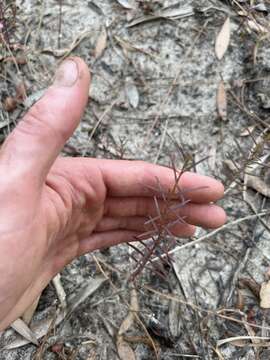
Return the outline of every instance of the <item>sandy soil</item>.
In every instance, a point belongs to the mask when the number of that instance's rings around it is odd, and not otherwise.
[[[136,284],[140,317],[144,326],[134,319],[126,335],[136,360],[155,359],[156,355],[144,327],[148,329],[161,359],[185,359],[187,354],[193,359],[269,359],[268,346],[251,346],[257,340],[241,340],[218,346],[221,339],[240,336],[269,336],[270,325],[269,312],[260,308],[258,299],[250,284],[260,286],[266,279],[270,258],[270,246],[269,217],[264,217],[264,225],[255,216],[245,221],[241,219],[269,208],[269,198],[249,187],[247,193],[242,192],[249,163],[269,190],[270,176],[267,166],[257,166],[247,158],[269,126],[270,92],[270,60],[269,33],[263,35],[254,29],[248,30],[248,17],[240,16],[239,11],[247,10],[263,25],[270,15],[249,8],[252,1],[241,1],[242,10],[232,1],[188,1],[167,1],[65,0],[62,6],[61,36],[59,41],[59,1],[19,0],[15,41],[23,46],[14,55],[26,57],[27,62],[16,69],[12,61],[0,61],[1,73],[0,85],[2,103],[7,96],[14,96],[16,85],[23,76],[29,97],[11,113],[0,108],[0,124],[2,141],[30,105],[35,102],[50,82],[58,62],[68,54],[79,55],[88,63],[93,75],[87,110],[81,124],[63,151],[63,155],[139,159],[169,165],[172,156],[179,167],[184,162],[177,149],[180,144],[186,156],[195,164],[201,159],[207,158],[192,168],[196,171],[222,179],[228,191],[222,203],[228,214],[228,223],[238,221],[192,246],[180,248],[187,241],[182,240],[174,256],[174,266],[170,269],[167,281],[163,281],[147,270],[141,275]],[[95,255],[109,278],[92,294],[89,288],[85,290],[85,300],[79,303],[69,317],[48,334],[47,342],[42,349],[30,344],[13,350],[3,350],[10,341],[19,341],[19,337],[10,330],[0,337],[0,360],[31,359],[119,359],[116,336],[120,326],[127,314],[133,284],[126,281],[133,265],[126,244]],[[75,303],[72,294],[79,294],[90,281],[102,276],[94,258],[89,254],[75,261],[62,272],[62,282],[70,303]],[[42,329],[50,313],[55,313],[57,298],[53,285],[49,285],[42,296],[34,321]],[[175,4],[180,14],[191,9],[189,16],[177,19],[164,18],[129,26],[133,20]],[[215,40],[227,16],[231,17],[231,38],[229,48],[221,61],[217,60],[215,53]],[[217,88],[223,78],[227,92],[227,121],[222,120],[217,113]],[[254,158],[268,162],[269,137]],[[106,47],[99,58],[95,60],[95,51],[105,30],[107,34]],[[228,160],[234,160],[241,170],[234,177],[228,167]],[[52,344],[63,344],[62,356],[52,351]],[[124,8],[121,4],[137,4],[137,10],[132,11]],[[252,130],[252,135],[242,136],[247,127]],[[197,234],[198,239],[209,232],[199,230]],[[177,302],[163,294],[175,294]],[[7,56],[7,50],[0,48],[3,57]],[[134,359],[126,354],[125,359]]]

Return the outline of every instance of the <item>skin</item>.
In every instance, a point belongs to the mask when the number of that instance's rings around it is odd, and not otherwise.
[[[156,216],[153,192],[148,188],[156,185],[156,177],[164,189],[169,190],[174,184],[174,176],[171,169],[142,162],[119,161],[87,158],[61,158],[59,154],[65,143],[72,134],[79,122],[87,103],[90,80],[90,75],[86,65],[80,58],[72,58],[63,63],[57,73],[54,84],[49,88],[44,96],[33,106],[6,140],[0,151],[0,319],[0,331],[9,326],[11,322],[20,317],[56,274],[76,257],[92,251],[132,240],[145,231],[144,224],[148,215]],[[191,202],[179,214],[186,217],[187,224],[176,225],[171,229],[176,236],[185,237],[193,235],[196,225],[206,228],[215,228],[224,224],[226,217],[224,211],[213,203],[223,196],[224,189],[221,183],[211,178],[191,173],[185,173],[181,179],[180,185],[183,190],[202,188],[186,193]],[[165,206],[160,198],[160,207]]]

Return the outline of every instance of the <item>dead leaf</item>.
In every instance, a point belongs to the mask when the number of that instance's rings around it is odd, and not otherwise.
[[[218,86],[217,97],[217,108],[218,114],[223,121],[226,121],[227,119],[227,95],[225,87],[223,80],[221,80]]]
[[[246,24],[249,31],[250,29],[250,32],[254,31],[259,34],[261,35],[265,35],[269,33],[269,32],[268,28],[260,24],[255,20],[249,18]]]
[[[133,10],[131,9],[135,9],[135,5],[133,1],[131,0],[116,0],[120,5],[126,9]]]
[[[21,82],[18,83],[16,87],[16,99],[19,101],[24,101],[27,97],[27,92],[25,84],[22,80]]]
[[[230,18],[228,17],[222,27],[218,35],[217,36],[215,44],[215,52],[218,59],[219,60],[221,60],[226,52],[228,48],[230,41],[230,27],[231,29],[230,22]]]
[[[10,112],[14,111],[16,108],[18,103],[17,102],[16,98],[8,96],[4,101],[3,103],[3,107],[5,111]]]
[[[50,328],[52,321],[54,321],[56,326],[64,320],[66,316],[70,315],[74,310],[78,308],[81,303],[88,297],[98,290],[100,286],[102,286],[106,280],[103,276],[98,276],[95,278],[91,278],[82,289],[79,290],[77,294],[69,296],[68,303],[69,304],[67,309],[61,309],[58,313],[55,320],[55,310],[53,305],[50,312],[50,310],[45,311],[51,314],[39,321],[35,321],[31,326],[32,331],[37,340],[42,337],[47,334],[47,333]],[[27,344],[33,340],[26,340],[26,338],[22,339],[21,336],[17,336],[12,342],[8,342],[7,338],[7,344],[4,344],[3,349],[8,350],[18,348]]]
[[[244,129],[240,134],[241,137],[245,137],[251,135],[255,129],[256,127],[256,125],[251,125],[253,126],[250,126]]]
[[[139,306],[138,302],[137,293],[135,289],[132,289],[131,292],[130,306],[130,310],[127,316],[122,323],[118,332],[118,336],[120,336],[124,334],[125,332],[129,330],[129,328],[133,325],[134,321],[134,313],[139,311]]]
[[[128,78],[125,85],[125,89],[126,95],[130,105],[131,105],[134,109],[138,107],[139,101],[139,93],[135,84],[132,78]]]
[[[260,285],[254,280],[249,278],[241,278],[239,281],[239,287],[243,289],[244,288],[248,288],[257,299],[259,298]]]
[[[107,32],[105,28],[103,28],[98,38],[95,49],[94,54],[94,56],[95,60],[99,59],[102,55],[107,46]]]
[[[11,325],[12,328],[24,338],[30,342],[36,345],[39,345],[38,340],[36,336],[33,332],[23,320],[19,319],[16,319]]]
[[[246,186],[255,190],[264,196],[270,198],[270,188],[263,180],[256,176],[251,176],[253,175],[246,174]]]
[[[122,360],[136,360],[136,358],[134,352],[127,342],[124,341],[122,337],[119,337],[117,341],[117,347],[119,358]]]
[[[260,304],[261,308],[265,309],[269,309],[270,307],[270,281],[268,281],[263,283],[262,283],[260,291]]]
[[[123,334],[128,331],[133,324],[134,323],[135,315],[139,310],[139,305],[138,300],[137,293],[135,289],[132,289],[131,292],[130,304],[130,308],[129,312],[127,316],[122,323],[118,332],[117,339],[117,347],[119,356],[121,360],[135,360],[136,358],[134,353],[132,349],[127,342],[123,339]]]

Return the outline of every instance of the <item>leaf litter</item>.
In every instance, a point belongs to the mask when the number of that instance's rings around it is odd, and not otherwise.
[[[185,62],[181,62],[181,67],[184,70],[181,72],[181,77],[177,77],[176,81],[173,83],[169,101],[172,101],[172,106],[164,106],[160,113],[160,124],[155,127],[155,132],[151,136],[155,137],[155,141],[158,141],[159,126],[166,119],[168,126],[166,130],[173,132],[174,131],[179,138],[179,143],[188,142],[188,146],[197,153],[194,155],[194,158],[198,153],[208,146],[202,138],[204,137],[211,143],[212,139],[216,140],[215,131],[217,130],[215,126],[220,126],[220,123],[214,125],[211,122],[212,119],[214,123],[215,114],[215,99],[216,99],[216,105],[220,118],[227,119],[228,104],[234,111],[230,112],[230,121],[227,121],[224,125],[226,133],[230,137],[230,131],[234,130],[238,135],[241,129],[250,127],[251,131],[246,132],[245,136],[241,138],[241,147],[244,142],[252,142],[258,132],[262,131],[262,123],[256,122],[256,116],[265,117],[267,122],[267,115],[253,109],[253,113],[249,112],[249,94],[254,95],[254,91],[250,88],[245,87],[245,81],[243,81],[243,86],[239,87],[239,93],[236,94],[242,108],[236,116],[235,108],[230,101],[229,90],[227,93],[223,82],[223,95],[218,100],[218,95],[216,95],[216,88],[221,87],[218,76],[213,79],[210,73],[209,86],[206,91],[206,82],[197,82],[196,73],[193,73],[195,83],[191,86],[191,91],[195,91],[194,84],[199,84],[199,89],[202,92],[210,91],[213,97],[210,105],[207,101],[206,104],[200,103],[200,109],[197,109],[194,103],[192,115],[189,115],[190,110],[185,107],[185,101],[189,98],[190,87],[185,85],[186,82],[183,79],[189,73],[185,66],[187,62],[193,66],[194,59],[202,57],[206,54],[203,46],[201,48],[201,41],[205,43],[208,41],[208,35],[211,39],[211,46],[215,37],[214,33],[219,33],[218,37],[223,38],[223,44],[221,45],[218,56],[222,59],[226,56],[226,65],[228,60],[229,63],[235,65],[236,71],[230,72],[225,66],[221,68],[223,61],[214,64],[214,66],[221,64],[218,70],[221,76],[229,74],[226,77],[226,87],[230,88],[228,78],[236,75],[238,65],[236,60],[233,63],[230,55],[233,52],[237,58],[237,52],[242,51],[234,39],[240,39],[240,32],[245,40],[243,46],[247,52],[248,46],[250,45],[252,49],[251,38],[253,39],[261,35],[262,31],[266,29],[263,21],[260,18],[253,18],[254,14],[250,10],[262,13],[260,16],[263,16],[263,12],[255,9],[246,9],[251,12],[240,17],[237,12],[230,14],[231,23],[233,22],[239,24],[239,32],[236,31],[232,35],[230,31],[229,41],[225,39],[228,38],[228,33],[221,36],[222,29],[216,30],[216,14],[221,14],[214,7],[209,12],[200,13],[200,18],[196,12],[196,4],[190,11],[194,14],[191,15],[181,12],[177,14],[177,10],[161,8],[164,4],[161,2],[155,2],[160,4],[161,9],[157,10],[156,6],[155,11],[149,15],[146,11],[141,17],[136,9],[132,16],[128,16],[133,11],[130,7],[132,6],[132,1],[114,1],[115,18],[118,20],[123,13],[124,18],[126,20],[120,21],[119,28],[112,26],[112,39],[125,39],[125,45],[118,43],[123,48],[125,48],[128,55],[125,66],[121,66],[121,71],[117,71],[115,60],[111,54],[113,44],[111,44],[111,39],[102,40],[100,32],[97,41],[91,41],[91,36],[86,41],[69,45],[67,43],[63,49],[58,49],[46,45],[46,48],[52,50],[44,53],[43,49],[38,49],[40,51],[40,57],[45,56],[48,59],[66,56],[68,53],[81,54],[85,48],[87,55],[96,53],[96,59],[103,59],[100,61],[96,61],[94,65],[94,76],[102,74],[104,76],[103,68],[110,74],[110,81],[115,87],[117,93],[119,88],[121,91],[126,93],[126,96],[130,106],[129,110],[121,108],[122,104],[118,103],[110,114],[110,125],[104,122],[104,127],[101,126],[95,134],[95,136],[91,137],[91,143],[104,144],[101,151],[106,151],[106,147],[113,146],[116,137],[122,135],[122,132],[109,134],[107,139],[106,130],[113,128],[113,123],[117,117],[122,117],[126,122],[132,137],[135,135],[132,121],[135,122],[135,117],[129,122],[128,117],[132,115],[133,110],[136,109],[136,117],[140,118],[142,125],[143,123],[153,119],[153,114],[155,115],[156,109],[152,104],[161,100],[166,93],[162,92],[163,87],[167,87],[172,82],[164,78],[168,76],[169,79],[175,75],[169,71],[167,75],[167,67],[164,72],[164,67],[157,68],[165,76],[158,83],[156,77],[156,67],[162,64],[164,54],[161,49],[158,36],[166,36],[167,26],[170,27],[170,35],[168,43],[173,40],[175,49],[169,51],[169,56],[176,53],[176,49],[187,48],[193,42],[195,37],[187,33],[187,39],[182,36],[186,29],[189,29],[190,33],[194,31],[196,34],[199,31],[201,35],[198,42],[195,43],[194,52],[189,51]],[[197,282],[194,287],[192,284],[194,293],[187,291],[188,283],[184,283],[185,291],[189,295],[187,300],[191,303],[194,302],[192,309],[194,312],[191,314],[185,314],[184,320],[179,317],[173,321],[172,318],[174,315],[176,318],[179,308],[171,305],[170,327],[176,335],[179,328],[182,330],[181,335],[181,346],[184,346],[181,352],[176,346],[175,351],[178,355],[183,352],[183,358],[194,355],[194,358],[212,358],[212,350],[208,348],[215,346],[215,340],[222,338],[221,334],[228,333],[233,335],[222,344],[222,348],[218,349],[216,353],[225,354],[235,346],[244,344],[249,345],[255,345],[256,337],[260,331],[264,332],[268,325],[267,323],[254,332],[254,336],[250,334],[245,324],[242,321],[242,315],[233,311],[235,310],[235,303],[233,301],[229,304],[230,308],[228,311],[229,316],[224,315],[232,319],[222,318],[222,325],[220,317],[218,321],[213,321],[211,316],[201,319],[203,309],[197,309],[197,312],[194,310],[198,300],[202,308],[207,308],[211,302],[207,292],[209,290],[207,287],[203,297],[198,296],[202,283],[205,279],[204,274],[198,276],[195,266],[192,272],[188,274],[191,283],[195,284],[191,281],[194,278]],[[261,224],[262,216],[266,216],[267,203],[265,192],[258,192],[257,197],[263,200],[262,204],[247,214],[246,210],[241,202],[241,207],[234,202],[233,196],[230,199],[229,216],[231,217],[237,214],[238,220],[236,224],[235,221],[230,221],[225,229],[224,238],[222,234],[222,242],[219,242],[220,234],[219,231],[213,232],[211,236],[212,240],[207,243],[207,247],[213,252],[205,252],[206,256],[207,272],[210,273],[213,278],[212,280],[219,292],[219,296],[221,300],[221,308],[224,304],[222,304],[223,289],[229,284],[224,279],[223,275],[229,273],[226,269],[234,264],[233,255],[235,254],[237,262],[241,256],[241,247],[246,241],[249,241],[250,232],[257,224]],[[187,241],[187,244],[182,241],[180,250],[178,249],[178,253],[185,254],[185,247],[182,248],[182,245],[189,247],[188,251],[193,255],[189,262],[194,262],[200,253],[200,249],[205,247],[204,242],[210,238],[210,233],[197,238],[200,241],[196,243],[196,237],[192,246],[192,241]],[[141,298],[140,305],[142,306],[142,317],[144,316],[143,310],[146,302],[149,307],[157,310],[157,313],[166,314],[168,304],[165,301],[160,301],[156,304],[153,298],[143,296],[141,289],[138,290]],[[143,64],[139,55],[144,56],[143,51],[138,51],[133,44],[140,44],[141,41],[146,48],[149,49],[149,53],[157,54],[156,63],[148,63],[147,72],[142,65]],[[169,285],[167,283],[171,281],[167,274],[165,274],[165,280],[157,280],[155,271],[145,271],[140,274],[144,281],[153,281],[159,289],[167,286],[172,286],[171,282]],[[225,138],[224,142],[211,144],[217,148],[216,168],[212,168],[212,174],[223,179],[228,180],[224,177],[224,174],[221,175],[218,168],[220,166],[220,148],[228,150],[227,141],[230,140]],[[193,123],[202,124],[201,119],[204,119],[205,113],[201,109],[209,106],[208,118],[210,113],[210,130],[205,120],[203,126],[199,125],[201,135],[200,137],[196,132],[194,134]],[[135,354],[131,347],[128,338],[132,339],[124,333],[122,339],[124,342],[122,355],[131,357]],[[242,173],[235,179],[237,183],[233,189],[239,193],[232,195],[238,196],[241,193],[244,179],[244,173],[247,169],[240,166]],[[219,272],[219,279],[216,278],[213,268],[212,261],[216,258],[221,262],[224,257],[226,261],[226,266]],[[129,79],[130,76],[134,85],[134,79],[139,79],[135,81],[135,85],[139,94],[139,102],[138,97],[133,90],[126,91],[126,79]],[[261,313],[256,306],[251,323],[256,326],[260,326]],[[231,325],[233,321],[239,325],[241,331],[245,331],[249,338],[236,339],[239,336],[238,329],[236,330]],[[127,329],[127,332],[132,330],[136,323],[131,321],[131,318],[123,322],[123,329]],[[252,269],[252,275],[257,278],[258,274],[263,269],[263,264],[256,261],[256,271]],[[240,74],[247,77],[255,77],[256,69],[253,69],[253,72],[248,71],[247,66],[244,72]],[[236,7],[236,3],[241,3],[242,8],[247,6],[248,2],[232,2],[226,7],[229,9],[234,9],[233,6]],[[229,248],[232,240],[232,250],[230,255],[227,255],[223,245],[225,242]],[[170,150],[170,145],[165,133],[164,147],[161,149]],[[117,256],[108,256],[112,260],[112,263],[116,263],[118,258],[117,252],[112,250],[112,254]],[[244,298],[242,311],[250,316],[253,314],[248,312],[245,298]],[[207,16],[210,20],[205,27],[201,28],[201,21]],[[100,3],[102,10],[98,15],[101,16],[106,13],[105,2]],[[181,52],[177,52],[177,57],[173,69],[179,65],[179,58],[182,58]],[[152,88],[158,88],[160,92],[158,101],[155,97]],[[98,104],[91,104],[95,108],[96,113],[103,113],[104,109],[100,109]],[[187,136],[183,119],[189,120],[190,128],[188,128]],[[185,262],[179,262],[179,271],[185,272]],[[129,25],[138,25],[136,29],[129,29],[130,33],[124,33]],[[205,171],[204,164],[201,168],[194,163],[194,170]],[[194,336],[195,347],[188,337],[190,331]],[[32,63],[30,54],[30,69],[34,74],[36,70]],[[102,57],[106,49],[106,56],[108,52],[110,58],[109,62]],[[263,72],[265,68],[260,62],[260,54],[258,54],[258,63]],[[161,154],[161,163],[166,163],[164,153]],[[102,28],[103,21],[96,26],[95,31]],[[178,31],[176,39],[180,39],[175,41],[173,29],[177,29]],[[181,102],[181,108],[179,108],[174,100],[174,98]],[[267,229],[257,241],[259,244],[264,235],[267,234]],[[253,252],[257,251],[256,245],[252,243],[251,247]],[[201,143],[201,147],[194,149],[194,143]],[[183,321],[185,321],[188,328],[183,332]],[[162,356],[164,352],[164,358],[170,355],[165,355],[166,349],[162,347]],[[147,87],[145,87],[143,82],[140,82],[140,76],[143,77]],[[132,155],[128,153],[130,157],[135,154],[139,156],[142,154],[134,151]],[[200,329],[203,329],[203,336],[197,328],[197,325],[200,325]],[[207,135],[204,132],[204,126],[210,131]],[[154,23],[152,21],[165,19],[166,21]],[[243,35],[244,30],[249,27],[251,30]],[[255,261],[254,258],[247,260],[254,265]],[[193,16],[189,19],[183,20],[183,22],[178,20],[187,17]],[[247,177],[245,184],[249,187],[250,183]],[[242,216],[247,219],[247,225],[244,219],[243,222],[240,217]],[[159,35],[155,35],[155,31],[159,27]],[[252,177],[262,179],[260,174]],[[263,341],[259,336],[258,343],[262,344]],[[32,92],[31,87],[28,95],[30,99]],[[215,55],[212,48],[212,53],[208,53],[208,56]],[[98,156],[104,156],[104,153],[98,152]],[[251,305],[254,306],[254,302],[257,302],[252,298]],[[177,132],[178,127],[181,128],[180,135]],[[226,242],[226,237],[230,237],[230,242]],[[261,165],[265,170],[267,163]],[[185,98],[180,97],[183,95],[182,92],[189,95],[185,95]],[[245,272],[250,271],[250,268],[242,270]],[[227,51],[231,43],[231,52]],[[153,109],[153,112],[148,112],[147,109]],[[157,213],[161,215],[157,205]],[[107,305],[109,309],[111,305],[108,301]],[[185,312],[181,303],[181,311]],[[217,328],[222,327],[222,333]],[[128,11],[121,11],[121,7]],[[118,311],[123,304],[119,304]],[[192,138],[193,144],[188,141]],[[199,72],[204,71],[199,67]],[[172,119],[177,116],[177,121]],[[258,161],[258,156],[253,161]],[[196,18],[196,22],[193,22],[193,18]],[[197,101],[200,102],[201,100],[200,96]],[[178,124],[176,127],[172,121]],[[138,277],[138,283],[140,283],[140,277]],[[117,277],[117,281],[123,281]],[[90,324],[87,324],[86,328],[89,328]],[[210,351],[210,355],[207,355],[207,351]],[[106,352],[106,358],[110,355]],[[181,11],[186,7],[179,8]],[[201,258],[202,263],[206,260]],[[224,28],[228,18],[223,25]],[[190,98],[194,97],[192,92]],[[135,343],[136,339],[134,336],[133,339]],[[88,25],[84,27],[88,30]],[[215,26],[215,31],[211,32]],[[153,60],[148,56],[148,60]],[[101,89],[101,94],[105,89]],[[123,124],[119,128],[123,129]],[[236,155],[232,155],[233,160]],[[199,262],[198,267],[202,266]],[[134,20],[134,14],[137,16]],[[267,248],[264,253],[267,254]],[[144,27],[139,25],[145,24]],[[205,73],[207,78],[208,72]],[[6,121],[3,117],[4,124]],[[152,149],[154,154],[155,148]],[[116,350],[113,343],[114,351]],[[227,104],[224,105],[226,99]],[[110,143],[107,144],[109,138]],[[225,181],[229,189],[228,183]],[[233,355],[229,352],[233,359]],[[149,352],[147,356],[150,358]],[[147,252],[147,247],[144,247]],[[208,284],[211,281],[208,279]],[[144,343],[142,338],[141,343]],[[221,346],[221,343],[216,343]],[[74,36],[69,37],[72,39]],[[155,71],[152,72],[154,67]],[[226,42],[229,44],[226,46]],[[213,64],[209,64],[209,67]],[[126,68],[130,70],[126,71]],[[127,95],[134,93],[133,95]],[[15,113],[18,109],[15,109]],[[125,113],[127,111],[131,113]],[[105,155],[109,155],[105,152]],[[269,220],[266,218],[266,222]],[[201,243],[201,247],[198,246]],[[92,309],[89,309],[89,313]],[[253,106],[257,105],[254,103]]]

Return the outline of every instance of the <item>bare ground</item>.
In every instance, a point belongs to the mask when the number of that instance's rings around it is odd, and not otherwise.
[[[190,1],[188,5],[194,10],[190,15],[179,19],[161,18],[128,28],[129,23],[141,15],[145,16],[175,4],[177,9],[186,9],[186,1],[136,1],[138,9],[133,13],[114,0],[97,1],[69,0],[62,1],[61,22],[59,27],[60,7],[57,1],[20,0],[17,5],[17,27],[11,42],[22,45],[16,49],[2,45],[0,56],[2,105],[7,96],[15,97],[16,86],[23,78],[26,85],[28,98],[10,113],[0,108],[1,140],[9,133],[20,117],[50,83],[57,63],[69,54],[81,56],[90,66],[93,76],[87,110],[80,126],[63,151],[64,155],[138,159],[169,165],[172,156],[180,167],[184,160],[179,153],[179,145],[193,166],[193,170],[221,179],[226,187],[226,195],[222,203],[228,213],[228,226],[202,240],[207,231],[201,230],[197,232],[198,243],[182,248],[186,241],[181,241],[174,253],[175,261],[165,282],[146,269],[134,285],[127,281],[133,264],[129,256],[130,249],[125,245],[79,258],[62,271],[62,282],[70,304],[78,304],[69,316],[57,326],[52,326],[42,346],[26,345],[13,350],[3,349],[11,341],[20,341],[19,337],[10,330],[0,337],[1,359],[120,359],[119,355],[126,359],[184,359],[188,357],[194,359],[269,359],[269,340],[261,338],[269,336],[270,325],[269,310],[261,308],[258,292],[269,271],[270,251],[269,217],[263,217],[263,224],[255,214],[269,208],[269,200],[258,187],[248,183],[248,191],[244,191],[247,180],[245,173],[253,170],[269,192],[270,185],[269,160],[270,59],[269,35],[267,25],[264,33],[256,24],[263,26],[269,21],[269,2],[265,1],[266,12],[252,9],[253,1]],[[33,322],[42,329],[51,312],[55,314],[57,298],[53,285],[49,285],[42,296]],[[130,326],[121,341],[130,347],[125,356],[117,343],[117,333],[128,312],[128,305],[135,284],[139,317],[132,320]],[[227,16],[231,17],[231,38],[229,48],[221,61],[217,60],[215,53],[215,39]],[[217,87],[223,78],[227,92],[227,121],[222,120],[217,114]],[[107,33],[106,47],[99,58],[95,59],[97,44],[105,28]],[[251,339],[242,338],[222,344],[220,340],[248,335]],[[105,274],[107,279],[93,292],[94,284]],[[10,53],[17,59],[26,58],[26,63],[15,65]],[[73,294],[85,295],[85,300],[75,302]],[[229,160],[235,162],[239,169],[234,174],[228,169],[234,165]]]

